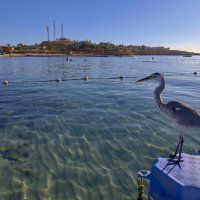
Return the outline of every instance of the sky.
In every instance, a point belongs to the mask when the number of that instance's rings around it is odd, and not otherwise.
[[[56,27],[56,37],[61,37],[61,23],[63,23],[64,36],[73,40],[90,40],[95,43],[104,42],[110,42],[116,44],[132,45],[163,46],[172,49],[191,51],[200,53],[200,0],[0,0],[0,45],[8,44],[15,45],[21,43],[29,45],[39,43],[47,39],[47,32],[46,27],[49,26],[50,34],[50,39],[53,40],[53,22],[55,19]]]

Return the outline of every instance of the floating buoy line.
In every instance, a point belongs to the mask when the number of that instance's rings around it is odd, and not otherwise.
[[[49,82],[55,82],[72,81],[77,81],[82,80],[86,81],[91,80],[119,80],[121,81],[125,79],[135,79],[139,77],[135,76],[121,76],[123,75],[116,77],[92,77],[86,76],[79,78],[59,78],[59,77],[55,79],[45,80],[38,80],[18,81],[14,81],[4,80],[0,82],[0,84],[7,86],[7,85],[17,83],[32,83]],[[197,72],[194,72],[193,75],[197,76]],[[174,76],[172,75],[166,74],[168,75],[163,75],[166,76]],[[132,83],[134,82],[129,82]]]
[[[85,76],[81,78],[59,78],[47,80],[37,80],[33,81],[35,80],[29,81],[13,81],[5,80],[1,81],[1,84],[4,85],[12,84],[17,83],[31,83],[48,82],[55,82],[70,81],[74,81],[85,80],[83,81],[92,80],[118,80],[116,79],[120,80],[124,80],[126,77],[126,79],[135,78],[133,79],[138,78],[134,76],[132,77],[127,77],[123,76],[115,77],[109,77],[105,78],[97,77],[96,78]]]

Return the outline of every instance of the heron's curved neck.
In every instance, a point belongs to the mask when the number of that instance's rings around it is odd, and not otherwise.
[[[162,93],[165,87],[165,81],[163,77],[161,77],[159,81],[159,85],[155,88],[154,94],[154,98],[156,103],[161,111],[162,111],[165,105],[162,99]]]

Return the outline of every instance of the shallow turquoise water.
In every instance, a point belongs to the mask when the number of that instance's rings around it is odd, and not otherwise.
[[[70,63],[63,57],[48,57],[42,58],[36,57],[0,58],[0,74],[1,80],[5,79],[12,82],[7,86],[0,84],[0,175],[0,199],[9,200],[17,199],[74,200],[129,200],[136,199],[137,193],[136,180],[137,172],[141,169],[149,170],[153,160],[169,151],[173,151],[178,141],[178,128],[161,115],[154,103],[153,92],[156,85],[152,82],[141,84],[135,84],[136,80],[155,72],[165,73],[166,87],[164,94],[164,101],[180,99],[200,110],[199,82],[200,78],[200,57],[184,58],[180,56],[154,56],[153,61],[151,56],[139,56],[137,57],[112,57],[92,58],[74,57]],[[184,152],[195,154],[200,148],[200,138],[199,129],[186,129],[185,136]],[[58,78],[67,80],[62,82],[50,81]],[[118,79],[112,79],[122,75],[130,78]],[[92,78],[86,81],[80,79],[85,76]],[[193,75],[194,70],[198,72],[197,76]]]

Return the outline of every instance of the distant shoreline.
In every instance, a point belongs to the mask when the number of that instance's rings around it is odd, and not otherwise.
[[[24,54],[20,53],[15,53],[13,54],[8,54],[0,55],[0,58],[9,57],[73,57],[77,56],[92,57],[127,57],[144,56],[177,56],[186,57],[188,56],[184,56],[181,54],[169,54],[171,55],[166,54],[160,55],[162,54],[155,55],[157,54],[147,54],[143,55],[145,54],[137,55],[100,55],[102,54],[98,55],[82,54],[68,54],[52,53],[33,53],[27,54],[29,53]],[[194,54],[191,56],[196,56],[200,55],[200,54]]]

